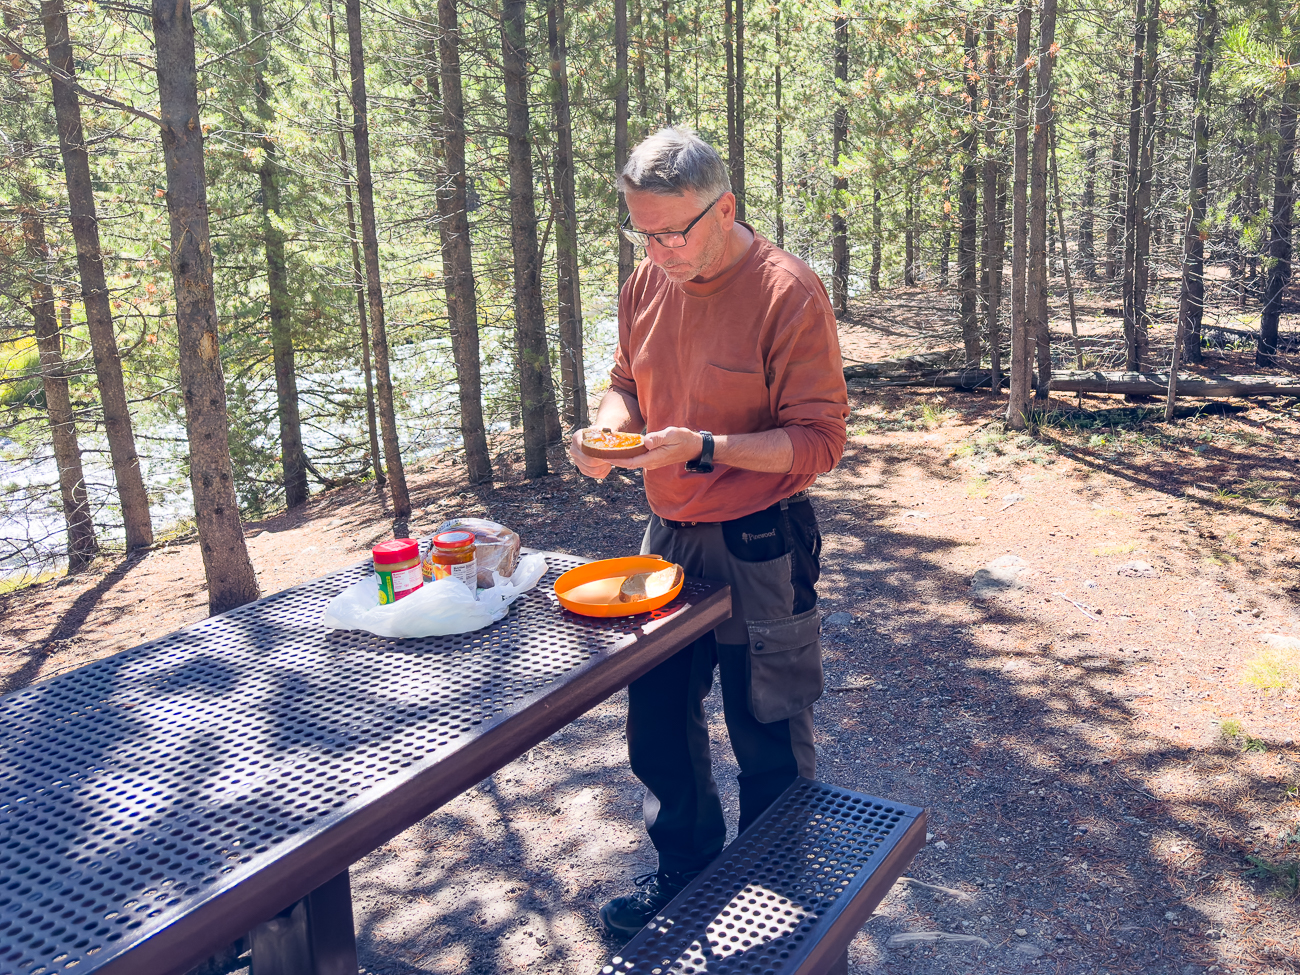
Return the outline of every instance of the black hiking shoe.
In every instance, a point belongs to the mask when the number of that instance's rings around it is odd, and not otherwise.
[[[671,901],[687,884],[690,878],[681,873],[651,873],[633,878],[637,889],[628,894],[614,898],[600,909],[599,916],[603,927],[610,935],[631,939]]]

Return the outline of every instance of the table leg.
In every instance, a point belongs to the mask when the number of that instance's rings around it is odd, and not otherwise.
[[[250,934],[252,945],[252,971],[259,975],[357,975],[358,968],[348,870],[344,871],[280,914],[255,928]]]
[[[827,969],[825,975],[848,975],[848,950],[846,946],[843,954],[832,963],[831,967]]]

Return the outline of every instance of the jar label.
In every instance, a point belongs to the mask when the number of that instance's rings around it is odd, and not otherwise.
[[[375,573],[380,605],[391,604],[423,586],[423,577],[419,565],[395,571],[377,570]]]
[[[435,562],[431,563],[434,579],[451,578],[457,579],[469,588],[472,593],[477,594],[477,559],[468,562],[452,565],[447,565]]]

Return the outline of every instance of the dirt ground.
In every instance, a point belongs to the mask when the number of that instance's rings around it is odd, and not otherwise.
[[[821,602],[828,692],[816,709],[819,778],[929,808],[931,840],[850,947],[853,973],[1280,973],[1300,970],[1300,567],[1300,413],[1294,400],[1192,405],[1168,425],[1113,397],[1054,400],[1035,437],[1002,430],[1003,397],[924,390],[851,388],[850,441],[841,465],[813,489],[824,538]],[[595,972],[614,948],[596,930],[596,908],[655,863],[640,823],[640,790],[626,766],[619,695],[355,865],[352,872],[361,961],[373,975]],[[0,690],[10,691],[200,620],[207,614],[198,547],[185,538],[130,561],[101,560],[91,572],[0,597]],[[603,558],[635,551],[647,514],[638,477],[615,475],[602,484],[582,479],[555,453],[556,476],[523,482],[511,442],[502,440],[497,484],[466,490],[454,462],[410,472],[416,534],[457,513],[488,516],[519,529],[528,545]],[[391,515],[371,488],[355,487],[319,494],[303,509],[248,526],[249,549],[265,594],[359,561],[390,532]],[[913,319],[865,304],[844,331],[845,360],[874,360],[942,346],[943,301],[917,289]],[[735,823],[734,770],[715,694],[710,700],[719,782]],[[1207,368],[1243,373],[1244,354],[1226,350]],[[908,942],[897,935],[922,932],[936,940]]]

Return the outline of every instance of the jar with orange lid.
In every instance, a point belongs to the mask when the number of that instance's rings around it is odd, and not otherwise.
[[[468,587],[471,593],[477,594],[477,576],[476,539],[473,531],[453,530],[440,533],[433,537],[424,565],[424,578],[434,580],[451,577],[458,580]]]
[[[418,543],[412,539],[397,539],[377,544],[372,550],[372,558],[379,594],[379,605],[391,604],[422,587],[423,581]]]

